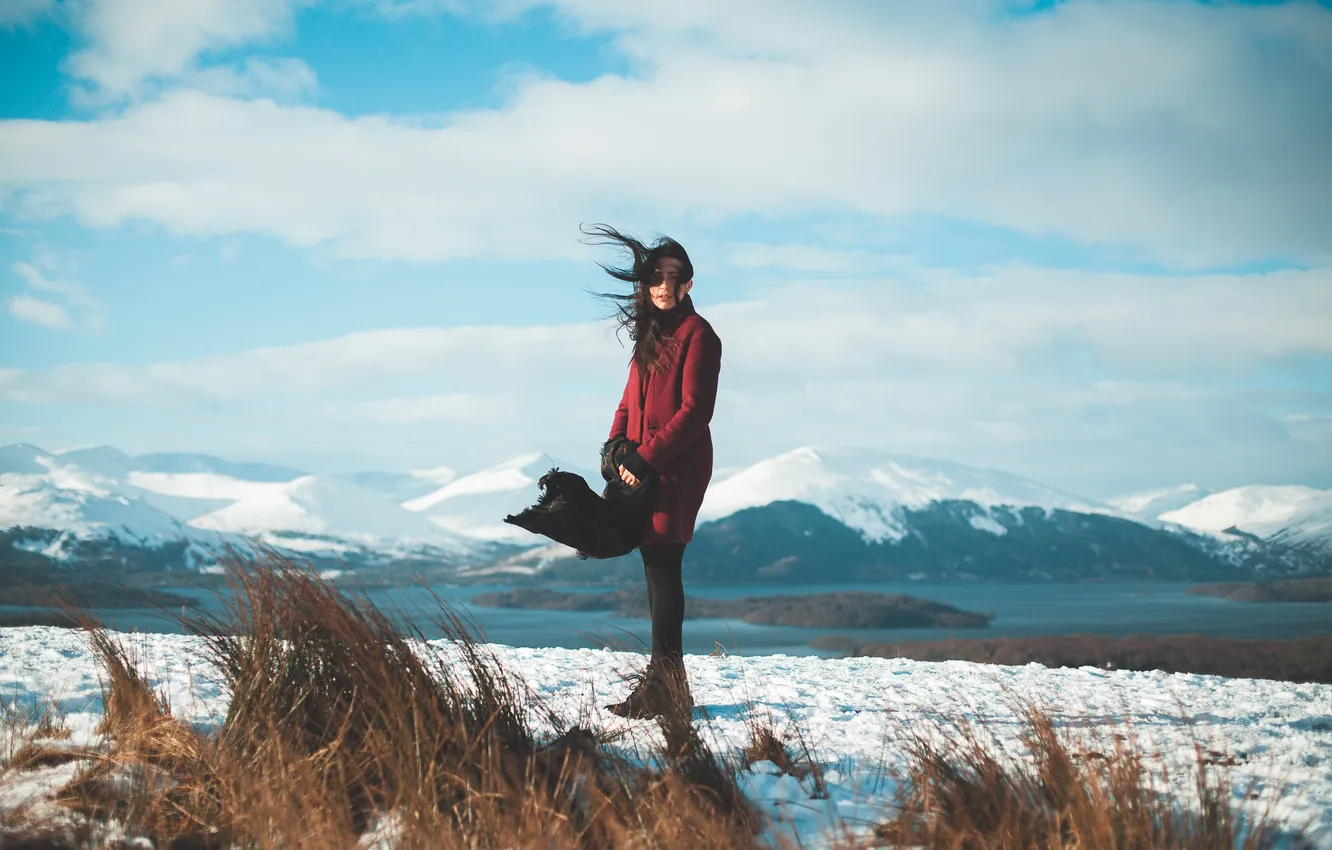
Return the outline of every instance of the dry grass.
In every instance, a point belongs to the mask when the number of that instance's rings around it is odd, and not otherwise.
[[[749,741],[740,756],[741,767],[748,768],[759,761],[766,761],[776,765],[780,772],[801,779],[812,777],[813,798],[825,799],[828,794],[821,765],[814,759],[807,741],[797,724],[790,723],[785,730],[779,730],[770,712],[761,714],[751,709],[746,722],[749,732]]]
[[[103,674],[103,714],[98,730],[105,744],[90,752],[86,767],[61,790],[62,801],[71,809],[95,821],[118,820],[131,825],[135,831],[146,835],[176,837],[207,833],[216,810],[202,782],[211,751],[210,742],[173,717],[165,696],[154,692],[140,673],[139,658],[116,638],[89,620],[83,621],[89,641]]]
[[[49,762],[60,749],[49,742],[68,740],[72,734],[58,705],[53,701],[30,703],[15,698],[10,700],[0,699],[0,776],[9,771],[27,769]]]
[[[57,706],[49,702],[44,702],[34,705],[0,700],[0,762],[8,763],[18,749],[34,741],[43,740],[66,740],[72,735]]]
[[[231,692],[229,712],[215,734],[202,735],[178,722],[138,673],[135,659],[105,631],[93,628],[89,638],[106,673],[104,734],[112,742],[107,752],[64,791],[69,805],[97,820],[116,819],[162,846],[353,847],[369,832],[392,833],[397,847],[753,847],[758,822],[725,766],[705,747],[686,717],[662,718],[665,746],[647,760],[652,770],[618,756],[586,729],[565,726],[543,709],[446,607],[437,622],[456,641],[454,653],[418,655],[395,621],[362,601],[345,597],[299,565],[271,555],[261,563],[236,560],[229,565],[234,594],[222,619],[197,616],[189,623],[204,639]],[[531,716],[543,718],[557,733],[543,740],[532,730]]]
[[[1164,766],[1152,767],[1130,731],[1115,733],[1108,749],[1074,739],[1058,729],[1050,713],[1027,704],[1018,706],[1024,730],[1020,738],[1026,758],[1005,759],[982,729],[964,721],[947,721],[943,726],[907,732],[908,769],[899,776],[896,817],[878,828],[877,836],[894,844],[933,848],[1108,848],[1119,850],[1259,850],[1278,847],[1297,848],[1309,846],[1300,833],[1280,828],[1270,807],[1247,820],[1233,804],[1228,773],[1199,745],[1194,770],[1189,780],[1200,806],[1182,805],[1162,790],[1177,785]]]
[[[455,641],[452,651],[420,653],[419,634],[361,600],[343,595],[302,566],[270,553],[257,560],[231,560],[229,608],[217,619],[195,613],[187,624],[202,637],[231,694],[228,712],[218,728],[204,733],[180,723],[143,675],[135,654],[93,622],[85,626],[104,674],[103,748],[82,754],[86,766],[62,790],[63,804],[86,819],[67,842],[41,844],[55,833],[35,825],[30,846],[103,846],[106,823],[123,824],[124,834],[149,837],[157,848],[351,848],[375,842],[398,848],[753,848],[764,824],[736,785],[735,769],[764,759],[797,777],[814,776],[816,795],[828,792],[797,724],[779,731],[770,715],[750,721],[750,744],[732,765],[704,745],[686,708],[658,720],[664,743],[628,759],[586,727],[562,723],[474,637],[472,629],[441,602],[436,624]],[[1273,846],[1274,830],[1264,821],[1247,830],[1232,807],[1224,770],[1200,749],[1195,783],[1203,807],[1191,814],[1156,793],[1142,755],[1123,737],[1105,753],[1079,748],[1062,739],[1048,713],[1026,712],[1028,763],[1015,765],[997,756],[978,731],[963,724],[935,737],[920,729],[910,736],[895,817],[870,836],[846,837],[839,846],[1159,848],[1261,848]],[[21,846],[23,835],[0,834],[2,846]]]

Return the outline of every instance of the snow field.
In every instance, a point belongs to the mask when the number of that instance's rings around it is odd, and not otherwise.
[[[1191,800],[1196,744],[1239,763],[1229,769],[1235,800],[1259,812],[1275,801],[1275,814],[1293,824],[1308,825],[1318,846],[1332,848],[1332,686],[1164,673],[983,665],[964,662],[927,663],[900,659],[821,659],[813,657],[687,657],[694,698],[711,720],[699,722],[706,738],[723,756],[736,757],[749,741],[749,721],[770,715],[779,731],[796,729],[825,771],[828,799],[816,799],[811,781],[776,774],[775,766],[761,762],[740,777],[743,789],[774,819],[774,830],[792,829],[806,844],[832,827],[869,828],[880,819],[895,790],[888,769],[904,766],[903,741],[943,717],[961,717],[980,724],[1001,750],[1019,758],[1021,725],[1013,707],[1016,697],[1046,706],[1063,726],[1112,748],[1111,733],[1129,731],[1184,804]],[[0,693],[6,702],[58,701],[77,742],[92,742],[101,710],[99,672],[80,631],[36,627],[0,630]],[[492,647],[500,660],[566,721],[626,733],[617,745],[630,749],[657,736],[655,723],[619,719],[600,708],[625,693],[619,676],[644,662],[635,654],[585,649]],[[122,636],[182,720],[206,726],[221,722],[228,701],[217,673],[203,658],[201,641],[190,636],[135,634]],[[452,643],[439,641],[420,646],[422,652],[453,653]],[[1259,799],[1244,799],[1251,789]]]

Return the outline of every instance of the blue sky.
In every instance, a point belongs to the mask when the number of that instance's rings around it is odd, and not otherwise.
[[[606,221],[644,235],[668,233],[688,246],[696,268],[695,300],[726,344],[715,432],[721,466],[741,465],[806,443],[861,446],[1003,468],[1095,497],[1192,480],[1210,488],[1269,482],[1332,487],[1332,15],[1326,5],[1164,2],[958,3],[533,0],[180,0],[6,0],[0,13],[0,439],[57,448],[104,443],[130,451],[198,451],[324,470],[478,467],[530,449],[586,463],[607,429],[627,358],[587,290],[611,286],[593,262],[615,258],[579,242],[579,222]]]

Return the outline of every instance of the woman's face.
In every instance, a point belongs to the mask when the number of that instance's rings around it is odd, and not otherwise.
[[[692,288],[692,281],[681,281],[683,262],[674,258],[662,258],[657,263],[655,272],[648,281],[648,292],[653,303],[658,309],[667,310],[674,308],[682,297]]]

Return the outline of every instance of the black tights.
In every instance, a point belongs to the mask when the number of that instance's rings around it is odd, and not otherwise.
[[[652,659],[656,664],[682,661],[682,626],[684,617],[685,601],[682,580],[682,561],[686,543],[665,543],[639,546],[647,582],[648,605],[652,624]]]

